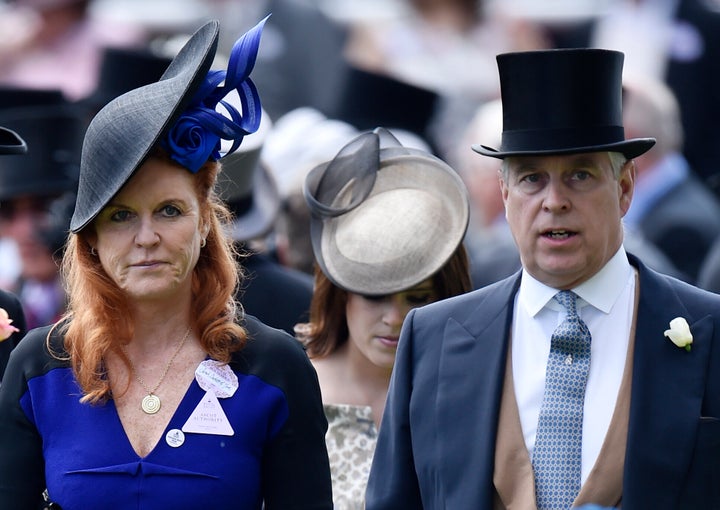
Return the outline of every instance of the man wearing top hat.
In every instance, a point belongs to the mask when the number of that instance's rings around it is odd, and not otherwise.
[[[0,309],[4,310],[8,317],[0,311],[0,382],[1,384],[10,353],[26,332],[26,323],[22,307],[18,298],[13,294],[5,290],[0,290]],[[14,131],[0,126],[0,155],[21,155],[27,153],[27,143]]]
[[[517,274],[477,291],[414,310],[405,319],[367,493],[367,509],[564,509],[589,503],[626,509],[672,509],[719,508],[720,500],[720,374],[715,368],[720,362],[720,297],[654,271],[624,251],[622,218],[631,204],[636,173],[632,159],[653,147],[654,139],[625,139],[622,121],[622,53],[597,49],[574,49],[512,53],[498,56],[503,108],[503,132],[499,149],[475,144],[474,151],[503,160],[500,181],[507,219],[521,256],[522,268]]]

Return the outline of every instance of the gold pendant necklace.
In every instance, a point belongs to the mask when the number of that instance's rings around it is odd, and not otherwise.
[[[188,337],[190,332],[190,328],[188,328],[183,338],[176,349],[174,353],[166,365],[163,373],[160,379],[152,389],[148,388],[145,383],[139,375],[134,365],[127,352],[125,344],[122,347],[129,362],[131,370],[136,380],[147,393],[141,402],[141,409],[147,414],[155,414],[161,409],[161,400],[155,393],[162,383],[167,375],[172,364],[182,348]]]

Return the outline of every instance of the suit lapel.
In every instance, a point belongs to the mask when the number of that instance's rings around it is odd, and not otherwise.
[[[447,497],[446,508],[490,508],[492,503],[495,442],[497,423],[514,298],[520,280],[519,273],[516,277],[505,280],[487,291],[479,291],[476,309],[467,314],[468,319],[461,322],[451,318],[445,326],[439,363],[437,412],[439,428],[438,449],[442,480]],[[472,431],[469,435],[459,434],[455,431]]]
[[[673,508],[691,461],[698,419],[701,414],[701,406],[712,332],[712,322],[709,317],[695,317],[678,298],[674,290],[667,280],[640,265],[640,298],[638,307],[631,403],[624,482],[623,508]],[[694,339],[691,353],[677,347],[663,335],[671,320],[677,316],[685,317],[689,323]]]

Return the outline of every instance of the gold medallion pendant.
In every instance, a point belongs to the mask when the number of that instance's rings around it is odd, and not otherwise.
[[[158,412],[161,407],[161,403],[160,398],[153,394],[149,394],[143,398],[141,405],[142,410],[147,414],[154,414]]]
[[[148,393],[142,400],[141,405],[142,411],[149,415],[155,414],[161,409],[161,402],[159,397],[154,393],[161,385],[167,375],[172,364],[188,338],[190,331],[189,327],[174,353],[167,363],[159,381],[152,389],[148,387],[138,373],[133,362],[127,354],[127,349],[124,344],[122,347],[128,359],[131,370],[140,386]]]

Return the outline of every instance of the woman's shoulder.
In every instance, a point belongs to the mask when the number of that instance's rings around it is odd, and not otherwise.
[[[68,367],[67,354],[63,347],[62,336],[51,326],[45,326],[30,330],[21,340],[11,353],[7,370],[8,374],[17,370],[22,371],[26,380],[45,373],[55,368]]]
[[[233,354],[233,364],[242,371],[254,373],[279,369],[292,371],[294,367],[305,370],[312,367],[302,344],[296,339],[283,330],[270,327],[253,316],[246,315],[242,323],[247,332],[247,342],[243,349]]]
[[[243,351],[248,351],[252,353],[270,352],[274,355],[287,355],[291,356],[299,354],[306,356],[304,347],[298,340],[283,330],[269,326],[252,315],[245,315],[242,325],[245,329],[248,335],[246,347]]]

